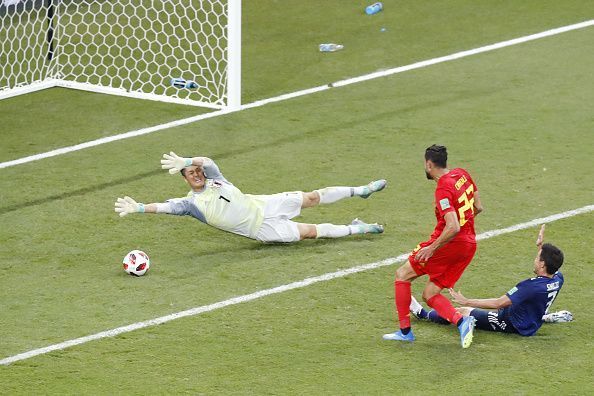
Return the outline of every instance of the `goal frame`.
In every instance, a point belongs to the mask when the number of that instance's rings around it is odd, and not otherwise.
[[[54,46],[54,35],[59,26],[55,26],[55,16],[54,11],[55,3],[60,0],[42,0],[48,9],[47,18],[47,31],[46,36],[48,47],[47,59],[48,65],[45,69],[45,77],[40,81],[36,81],[26,85],[0,90],[0,100],[30,93],[54,87],[59,87],[140,99],[195,106],[233,111],[241,108],[241,64],[242,58],[241,54],[242,30],[242,0],[227,0],[227,19],[226,78],[226,105],[221,105],[188,99],[135,91],[130,91],[123,88],[117,88],[60,79],[53,76],[56,72],[52,60],[54,53],[57,49]]]

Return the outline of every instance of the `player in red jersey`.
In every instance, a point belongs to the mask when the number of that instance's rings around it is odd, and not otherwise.
[[[415,338],[410,326],[411,281],[422,275],[428,275],[429,279],[423,291],[423,298],[440,316],[457,325],[460,331],[462,348],[467,348],[472,341],[474,326],[474,318],[461,316],[447,298],[441,294],[442,289],[452,288],[472,259],[476,250],[474,223],[474,217],[483,210],[478,190],[469,173],[461,168],[447,169],[447,151],[445,146],[432,145],[425,150],[425,170],[427,178],[438,182],[435,194],[435,212],[437,224],[428,241],[420,243],[411,253],[407,262],[397,269],[395,279],[395,302],[401,330],[382,336],[387,340],[414,341]]]

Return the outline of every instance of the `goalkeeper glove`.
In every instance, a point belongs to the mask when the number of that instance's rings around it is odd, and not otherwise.
[[[172,175],[180,171],[184,168],[192,165],[192,158],[186,158],[180,157],[176,154],[174,152],[170,152],[170,154],[163,154],[163,159],[161,160],[161,164],[162,169],[167,169]]]
[[[143,203],[138,203],[130,197],[126,196],[123,199],[118,197],[115,203],[115,212],[119,213],[119,216],[122,217],[128,214],[133,213],[143,213],[145,210]]]

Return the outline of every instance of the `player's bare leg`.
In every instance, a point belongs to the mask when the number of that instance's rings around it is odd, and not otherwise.
[[[442,288],[432,282],[428,282],[423,292],[423,298],[431,308],[435,310],[439,316],[447,320],[451,323],[456,324],[460,332],[461,340],[461,344],[463,348],[468,348],[472,342],[475,323],[475,318],[470,316],[464,317],[462,313],[455,309],[450,300],[445,297],[441,294]]]
[[[440,324],[450,325],[451,323],[447,320],[439,316],[435,310],[431,309],[428,311],[416,300],[414,296],[411,296],[410,312],[418,319],[423,320],[428,320],[435,323]],[[475,308],[467,307],[460,307],[455,309],[465,317],[470,315],[471,311]]]
[[[354,187],[328,187],[309,192],[304,192],[302,208],[306,208],[318,205],[319,204],[328,204],[336,202],[343,199],[358,196],[363,198],[367,198],[376,192],[383,190],[386,187],[387,181],[382,179],[382,180],[373,181],[364,186]]]
[[[458,307],[457,310],[461,315],[465,317],[470,316],[471,311],[475,308],[469,307]]]
[[[458,324],[462,317],[462,316],[454,307],[450,300],[441,294],[442,288],[429,280],[424,288],[422,296],[425,302],[438,313],[441,317],[446,319],[451,323]]]

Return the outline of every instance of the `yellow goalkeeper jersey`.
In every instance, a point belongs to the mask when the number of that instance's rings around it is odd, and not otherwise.
[[[168,212],[175,215],[189,215],[205,223],[222,230],[251,238],[255,238],[264,219],[264,210],[265,202],[257,196],[242,193],[239,189],[225,179],[216,165],[213,163],[205,168],[205,172],[208,176],[205,187],[201,192],[189,192],[187,197],[166,201],[169,205]]]

